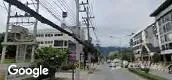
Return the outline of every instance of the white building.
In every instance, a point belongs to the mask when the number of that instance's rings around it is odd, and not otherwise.
[[[158,30],[159,42],[161,51],[161,55],[165,56],[164,57],[164,61],[172,61],[172,0],[167,0],[162,4],[149,16],[154,17],[155,17],[156,23],[157,28],[158,26]]]
[[[63,33],[55,29],[41,29],[43,30],[39,30],[37,31],[37,35],[36,39],[39,45],[39,47],[49,47],[50,46],[54,48],[68,48],[68,41],[76,42],[75,41],[72,37],[71,37],[66,34]],[[69,29],[65,29],[67,30],[71,32]]]
[[[39,47],[47,47],[52,46],[54,48],[68,48],[68,42],[70,41],[76,43],[76,41],[70,36],[68,36],[68,35],[61,32],[55,29],[41,29],[37,31],[37,35],[36,39],[39,44]],[[85,34],[84,29],[81,29],[80,38],[80,39],[84,41],[85,39]],[[73,33],[73,30],[76,30],[72,28],[70,29],[71,28],[66,28],[64,29],[72,33]]]
[[[154,23],[152,24],[149,26],[148,26],[144,29],[133,35],[131,41],[131,46],[133,50],[133,52],[135,55],[136,61],[150,61],[152,56],[156,53],[158,54],[159,52],[159,45],[158,40],[157,29]]]

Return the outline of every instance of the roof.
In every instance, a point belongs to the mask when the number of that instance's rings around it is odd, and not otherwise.
[[[150,16],[152,17],[156,16],[161,12],[172,4],[172,0],[167,0],[159,6]]]

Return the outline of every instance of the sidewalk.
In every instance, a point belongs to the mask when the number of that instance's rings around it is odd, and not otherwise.
[[[91,68],[95,68],[94,72],[92,73],[88,73],[88,71],[87,70],[83,71],[81,71],[80,76],[80,80],[95,80],[91,78],[93,77],[93,76],[97,69],[98,70],[100,67],[100,65],[95,64],[94,67]]]
[[[151,70],[150,72],[155,75],[156,75],[166,78],[170,80],[172,80],[172,74],[167,73],[169,72],[155,70]]]

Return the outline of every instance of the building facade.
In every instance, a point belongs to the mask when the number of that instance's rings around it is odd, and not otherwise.
[[[137,61],[151,61],[152,56],[156,53],[158,54],[160,50],[159,49],[159,42],[157,32],[157,28],[155,24],[154,23],[144,29],[133,35],[131,41],[131,46],[133,50],[133,52],[135,55],[136,62]]]
[[[66,34],[63,33],[57,30],[53,29],[41,29],[43,30],[39,30],[37,31],[37,35],[36,39],[39,45],[39,47],[49,47],[50,46],[54,48],[68,48],[68,41],[70,41],[74,42],[74,39]]]
[[[39,45],[38,44],[39,48],[44,47],[51,47],[64,50],[68,50],[68,56],[69,54],[68,60],[71,61],[76,60],[77,56],[76,58],[76,54],[81,54],[79,55],[83,54],[83,45],[80,44],[70,36],[68,36],[68,35],[61,32],[55,29],[41,29],[43,30],[39,30],[37,31],[37,35],[36,39]],[[79,38],[84,41],[85,39],[85,33],[84,28],[82,29],[81,27],[80,31],[82,32],[76,32],[81,34],[78,34]],[[68,27],[64,28],[66,30],[70,32],[75,34],[76,28],[68,28],[70,27],[66,28]],[[81,61],[82,60],[85,58],[81,57]]]
[[[164,57],[164,61],[172,61],[172,0],[167,0],[162,4],[149,16],[154,17],[155,17],[156,27],[157,25],[158,31],[159,40],[159,44],[161,51],[161,55],[165,56]]]
[[[138,33],[133,35],[131,39],[131,42],[130,43],[133,50],[133,52],[135,56],[136,61],[141,61],[141,51],[142,37],[142,31],[138,32]]]

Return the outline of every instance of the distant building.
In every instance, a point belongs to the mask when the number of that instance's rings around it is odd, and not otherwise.
[[[132,36],[131,41],[130,43],[133,50],[133,52],[135,56],[136,61],[141,61],[141,51],[142,37],[142,31],[141,31],[137,33]]]
[[[36,39],[39,44],[39,47],[47,47],[51,46],[55,48],[68,48],[68,42],[70,41],[76,43],[76,41],[70,36],[68,36],[68,35],[61,32],[55,29],[41,29],[37,31],[37,34]],[[81,34],[79,35],[81,35],[80,39],[83,40],[85,40],[85,34],[83,29],[81,29]],[[72,33],[74,31],[70,29],[70,28],[66,28],[64,29]]]
[[[151,25],[147,27],[143,30],[140,31],[132,36],[131,43],[131,47],[133,48],[133,52],[135,55],[136,61],[150,61],[152,56],[156,53],[159,53],[160,49],[159,51],[159,45],[157,31],[157,26],[156,28],[155,24],[151,24]]]
[[[167,0],[159,6],[150,16],[153,17],[155,17],[156,23],[156,25],[158,28],[157,32],[158,30],[159,42],[161,51],[161,55],[165,56],[163,57],[164,61],[172,61],[172,0]]]
[[[37,33],[36,39],[39,45],[39,47],[49,47],[50,46],[54,48],[68,48],[68,41],[73,41],[74,43],[74,39],[66,34],[63,33],[55,29],[41,29],[43,30],[38,30]]]
[[[79,45],[79,43],[70,36],[67,36],[69,35],[63,33],[58,30],[54,29],[41,29],[43,30],[38,30],[37,33],[36,39],[39,45],[39,48],[44,47],[48,47],[50,46],[54,48],[63,49],[67,49],[69,53],[70,58],[69,56],[69,58],[72,60],[76,59],[76,54],[78,53],[83,54],[83,46],[81,45]],[[80,34],[76,34],[78,35],[80,39],[84,41],[85,39],[85,35],[84,28],[81,28],[80,31],[81,31]],[[76,30],[77,32],[76,28],[71,28],[68,27],[64,28],[64,29],[72,33],[75,33]],[[78,45],[80,46],[78,48],[77,44]],[[77,33],[79,33],[78,31]]]

